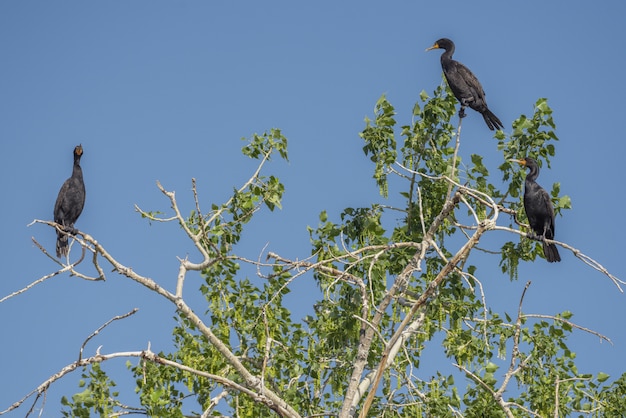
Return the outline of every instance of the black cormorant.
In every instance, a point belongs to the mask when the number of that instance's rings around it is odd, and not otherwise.
[[[499,129],[503,129],[503,125],[497,116],[488,109],[483,88],[474,74],[465,66],[459,62],[452,59],[452,56],[455,50],[455,45],[450,39],[442,38],[435,42],[433,46],[425,50],[428,51],[435,49],[444,49],[445,51],[441,56],[441,65],[448,84],[454,95],[461,104],[459,115],[462,119],[465,115],[464,107],[468,106],[481,114],[490,130]]]
[[[74,158],[72,176],[65,181],[60,190],[54,208],[54,220],[57,224],[62,225],[65,232],[75,234],[74,224],[80,215],[83,209],[85,201],[85,186],[83,180],[83,174],[80,164],[80,160],[83,153],[82,145],[77,145],[74,150]],[[56,257],[67,256],[68,252],[68,235],[57,230]]]
[[[528,173],[525,180],[524,201],[524,207],[530,226],[539,239],[554,239],[555,229],[554,209],[549,194],[535,181],[539,174],[539,168],[537,162],[533,159],[528,157],[520,160],[511,160],[524,166],[529,169]],[[556,245],[547,243],[543,240],[543,252],[548,262],[557,262],[561,261]]]

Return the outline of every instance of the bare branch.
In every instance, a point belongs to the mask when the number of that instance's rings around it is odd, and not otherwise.
[[[82,261],[84,257],[81,257],[79,260],[71,264],[65,265],[61,263],[55,258],[50,256],[50,254],[36,241],[34,237],[31,237],[32,240],[37,247],[57,264],[63,266],[60,270],[44,276],[36,280],[23,288],[12,293],[0,299],[0,303],[27,291],[31,288],[51,278],[66,272],[73,272],[74,267]],[[34,220],[33,223],[40,222],[44,221]]]
[[[494,392],[492,388],[476,375],[463,366],[458,364],[453,365],[461,370],[469,377],[480,386],[493,397],[500,407],[504,412],[508,418],[513,418],[515,417],[511,410],[510,411],[509,403],[502,399],[501,394]]]
[[[596,336],[603,340],[604,340],[613,345],[612,341],[606,336],[588,328],[583,327],[563,318],[555,316],[550,315],[536,314],[524,314],[521,316],[528,318],[533,318],[550,319],[559,322],[564,323],[572,327],[586,332]]]
[[[502,384],[496,393],[500,399],[506,388],[510,380],[524,365],[530,358],[529,355],[516,369],[516,365],[520,354],[519,347],[521,332],[521,327],[523,318],[522,311],[523,300],[527,290],[531,284],[529,280],[526,284],[519,301],[518,310],[518,315],[516,320],[511,359],[508,370],[504,377]]]
[[[223,390],[221,393],[216,396],[212,398],[209,406],[203,413],[200,418],[209,418],[211,411],[216,407],[219,402],[229,394],[229,390]]]
[[[451,259],[442,269],[434,280],[429,283],[424,293],[420,296],[402,322],[398,327],[381,357],[375,379],[370,389],[364,405],[360,413],[360,418],[366,418],[371,405],[384,370],[386,366],[390,350],[394,345],[419,309],[421,309],[435,292],[441,283],[456,267],[461,260],[465,259],[471,250],[478,242],[483,233],[492,228],[492,222],[488,221],[483,221],[475,233]],[[460,196],[458,191],[455,196]]]
[[[144,217],[150,220],[150,221],[161,222],[165,223],[170,222],[177,220],[176,216],[171,217],[167,218],[161,218],[157,217],[150,213],[143,210],[136,204],[134,206],[136,212],[138,212]]]
[[[554,414],[554,418],[559,418],[559,409],[560,399],[559,392],[560,384],[572,381],[587,380],[591,380],[591,378],[589,377],[574,377],[572,378],[560,379],[556,379],[555,384],[555,391]]]
[[[452,160],[452,164],[450,173],[450,177],[454,179],[455,178],[456,164],[457,159],[458,151],[460,147],[460,142],[462,122],[462,118],[459,116],[459,122],[457,130],[455,147]],[[446,200],[451,198],[452,191],[453,187],[453,183],[450,183],[448,189],[446,196],[447,196]]]
[[[88,342],[107,326],[114,321],[126,318],[134,314],[138,311],[138,308],[134,308],[134,309],[127,313],[122,315],[116,316],[111,319],[105,323],[95,331],[91,335],[87,337],[81,346],[79,353],[78,361],[81,361],[84,348]]]
[[[247,395],[256,401],[265,405],[272,410],[282,410],[282,407],[276,405],[272,400],[249,389],[227,378],[195,369],[159,356],[149,349],[141,351],[119,352],[108,354],[102,354],[82,359],[66,366],[45,381],[19,401],[14,403],[8,408],[0,412],[0,416],[16,409],[35,393],[38,397],[46,392],[49,386],[56,381],[79,368],[98,363],[118,358],[130,358],[135,357],[158,364],[176,368],[183,371],[214,381],[229,389],[238,391]],[[300,417],[297,413],[294,415],[288,413],[283,416],[289,416]]]
[[[607,276],[615,285],[622,294],[624,292],[621,285],[626,285],[626,281],[621,280],[612,274],[603,266],[597,261],[586,255],[576,248],[563,242],[547,239],[543,239],[546,243],[560,246],[570,251],[578,258],[586,264]],[[511,232],[533,240],[533,236],[518,230],[501,226],[496,226],[492,229]]]

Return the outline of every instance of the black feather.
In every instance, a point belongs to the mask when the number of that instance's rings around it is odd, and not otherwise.
[[[74,150],[74,159],[72,175],[65,181],[60,190],[54,208],[54,221],[62,226],[65,232],[57,231],[56,253],[57,257],[67,256],[68,252],[68,233],[74,234],[74,224],[82,212],[85,201],[85,188],[80,160],[83,153],[82,145],[77,145]]]
[[[433,49],[444,49],[445,51],[441,56],[441,65],[448,84],[454,95],[461,104],[460,116],[465,117],[464,108],[468,106],[481,114],[490,130],[503,129],[503,125],[499,118],[492,112],[488,109],[483,88],[477,78],[466,66],[459,62],[452,59],[452,56],[455,50],[455,45],[450,39],[442,38],[435,42],[433,46],[427,49],[427,51]]]

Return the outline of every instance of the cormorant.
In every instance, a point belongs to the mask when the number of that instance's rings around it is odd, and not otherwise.
[[[533,159],[528,157],[520,160],[510,160],[520,164],[529,169],[528,173],[525,180],[524,201],[524,207],[531,228],[540,240],[547,239],[554,239],[555,227],[554,211],[549,194],[535,181],[539,174],[539,168],[537,162]],[[556,245],[547,243],[543,240],[543,252],[548,262],[557,262],[561,261]]]
[[[56,253],[57,257],[67,256],[68,252],[68,237],[67,233],[75,233],[74,224],[80,215],[83,209],[85,200],[85,186],[83,180],[83,174],[80,164],[80,160],[83,153],[82,145],[77,145],[73,151],[74,158],[72,176],[65,181],[60,190],[54,208],[54,220],[57,224],[62,225],[64,232],[57,231]]]
[[[465,107],[468,106],[481,114],[490,130],[499,129],[503,129],[503,125],[499,118],[488,109],[483,88],[476,77],[466,66],[459,62],[452,59],[452,56],[455,50],[455,44],[449,39],[443,38],[436,41],[432,47],[425,49],[428,51],[435,49],[444,49],[445,51],[441,56],[441,65],[446,79],[454,95],[461,104],[459,115],[462,119],[465,115]]]

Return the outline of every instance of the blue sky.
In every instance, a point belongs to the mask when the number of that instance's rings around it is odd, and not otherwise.
[[[396,108],[400,124],[406,124],[422,89],[430,93],[442,82],[438,51],[424,52],[438,37],[449,37],[457,43],[455,58],[470,67],[483,83],[489,105],[510,132],[511,122],[522,113],[530,114],[537,98],[548,97],[560,139],[551,169],[544,168],[538,181],[548,189],[556,181],[572,199],[573,209],[557,219],[557,238],[582,250],[621,278],[626,278],[622,257],[624,237],[622,179],[624,102],[626,79],[622,75],[626,57],[625,3],[621,2],[566,4],[538,2],[449,2],[442,8],[435,2],[211,2],[138,0],[130,2],[0,2],[0,170],[3,185],[0,298],[55,270],[56,266],[31,244],[32,236],[53,252],[54,232],[41,225],[26,227],[34,219],[50,219],[58,190],[71,171],[72,148],[82,142],[87,201],[77,227],[95,237],[122,263],[172,289],[178,266],[176,256],[195,255],[176,224],[149,224],[133,210],[134,203],[147,210],[169,211],[169,203],[154,186],[157,179],[169,190],[175,190],[184,214],[193,208],[190,179],[195,176],[204,209],[222,201],[251,174],[254,164],[240,154],[241,138],[276,126],[289,138],[289,163],[275,161],[266,172],[278,175],[287,186],[282,212],[262,213],[248,228],[239,252],[255,259],[268,241],[270,249],[285,256],[302,258],[311,253],[306,225],[316,226],[322,209],[337,220],[340,210],[381,201],[358,135],[379,96],[384,93]],[[128,279],[110,273],[106,282],[90,283],[64,274],[0,304],[0,392],[1,411],[75,358],[84,339],[109,318],[139,308],[135,316],[111,326],[87,346],[87,354],[103,344],[102,352],[141,350],[150,340],[154,351],[170,348],[173,308]],[[604,277],[563,249],[561,264],[550,265],[542,260],[522,266],[517,283],[497,273],[497,256],[484,280],[488,302],[503,311],[514,313],[525,281],[534,281],[524,301],[527,313],[575,312],[574,321],[611,337],[614,346],[577,332],[569,348],[578,353],[580,371],[604,371],[615,377],[626,371],[625,297]],[[483,154],[493,174],[502,159],[481,117],[470,110],[463,124],[461,156],[468,161],[471,153]],[[78,372],[50,388],[44,416],[57,416],[60,396],[77,391]],[[310,277],[295,282],[291,301],[304,306],[312,304]],[[133,390],[131,376],[116,378],[121,390]],[[107,365],[109,371],[123,369],[123,362]],[[23,416],[23,409],[8,416]],[[188,282],[188,295],[196,288]]]

